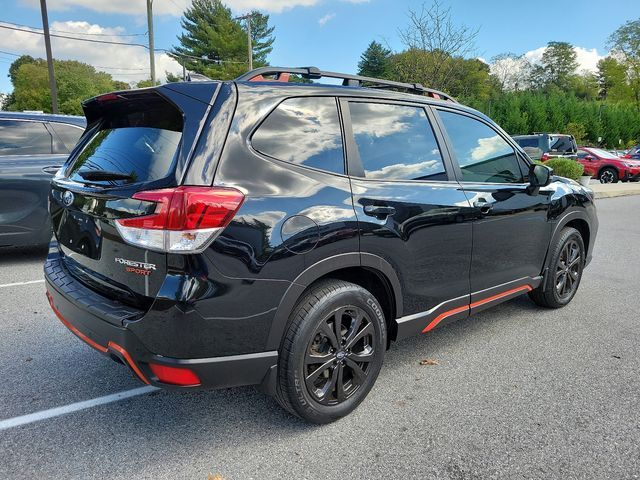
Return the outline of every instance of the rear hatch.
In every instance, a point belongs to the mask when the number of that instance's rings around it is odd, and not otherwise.
[[[156,203],[133,197],[143,191],[169,191],[179,185],[218,84],[209,83],[210,91],[206,95],[201,84],[197,88],[196,95],[185,95],[186,87],[162,87],[103,95],[87,101],[83,105],[88,124],[87,131],[65,165],[53,180],[50,198],[50,211],[54,232],[65,265],[75,277],[97,292],[141,309],[148,309],[161,286],[167,273],[167,254],[160,249],[146,248],[124,240],[117,223],[130,218],[152,215],[157,207]]]

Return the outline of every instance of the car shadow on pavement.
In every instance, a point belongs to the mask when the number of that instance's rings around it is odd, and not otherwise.
[[[23,264],[26,262],[40,262],[44,263],[48,251],[48,247],[9,248],[0,248],[0,267],[5,266],[18,265]]]

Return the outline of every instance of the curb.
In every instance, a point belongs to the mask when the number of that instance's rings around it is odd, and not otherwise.
[[[625,196],[636,195],[640,195],[640,187],[632,189],[622,190],[594,191],[595,200],[596,199],[611,198]]]

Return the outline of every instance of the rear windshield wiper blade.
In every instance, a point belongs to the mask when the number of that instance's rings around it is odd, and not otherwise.
[[[102,180],[106,181],[113,180],[133,180],[135,176],[126,173],[102,170],[89,170],[77,172],[83,179],[91,181],[98,181]]]

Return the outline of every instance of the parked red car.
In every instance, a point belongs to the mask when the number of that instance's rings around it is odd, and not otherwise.
[[[636,181],[640,180],[640,161],[632,159],[621,158],[613,154],[602,149],[589,147],[579,147],[577,154],[578,160],[584,167],[585,174],[599,179],[601,183],[616,183],[619,181]]]

